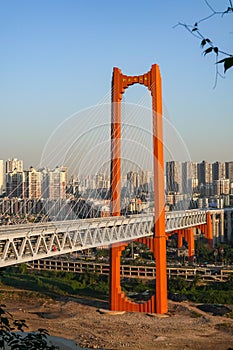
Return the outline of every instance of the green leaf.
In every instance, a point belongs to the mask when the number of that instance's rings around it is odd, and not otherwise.
[[[206,44],[206,39],[203,39],[201,42],[201,48],[203,48]]]
[[[225,72],[230,68],[233,66],[233,57],[229,57],[228,59],[227,57],[224,63],[224,72]]]
[[[225,72],[230,68],[233,66],[233,56],[229,57],[228,57],[221,60],[216,63],[220,64],[218,63],[224,63],[224,72]]]
[[[223,13],[226,13],[233,12],[233,8],[232,7],[228,7],[226,11]]]
[[[1,320],[2,324],[4,324],[6,326],[10,326],[10,323],[7,317],[2,317]]]
[[[205,55],[211,52],[212,52],[213,48],[211,47],[210,47],[204,51],[203,54]]]
[[[49,335],[49,332],[46,330],[48,329],[40,328],[39,327],[38,332],[42,334]]]

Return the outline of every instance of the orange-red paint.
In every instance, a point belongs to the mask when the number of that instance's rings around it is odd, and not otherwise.
[[[120,256],[124,246],[120,246],[112,245],[110,253],[110,260],[111,264],[110,271],[110,310],[123,310],[149,312],[156,312],[162,314],[168,312],[167,293],[166,260],[166,245],[165,222],[164,199],[164,162],[163,139],[162,114],[162,92],[160,71],[158,65],[154,64],[149,72],[145,74],[137,76],[129,76],[123,75],[120,69],[115,67],[113,71],[112,84],[112,110],[111,133],[111,215],[116,216],[120,216],[121,166],[121,104],[122,96],[126,88],[136,83],[142,84],[150,90],[152,98],[153,124],[153,143],[154,165],[154,205],[156,217],[154,235],[150,240],[146,240],[154,254],[156,261],[156,297],[143,304],[136,304],[128,300],[121,291],[120,282]]]
[[[183,244],[183,237],[182,232],[178,231],[177,235],[178,237],[178,244],[177,242],[178,249],[181,248],[182,248]]]
[[[188,244],[188,257],[191,262],[195,261],[194,260],[195,250],[195,245],[193,229],[191,228],[187,228],[189,229],[186,229],[187,240]]]
[[[209,212],[207,212],[206,217],[207,220],[206,225],[206,238],[208,239],[208,243],[211,248],[213,248],[213,236],[212,225],[212,221],[211,216]]]

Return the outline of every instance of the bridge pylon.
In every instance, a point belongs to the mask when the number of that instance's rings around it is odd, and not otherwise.
[[[168,312],[167,291],[166,258],[165,208],[164,207],[164,162],[162,112],[162,91],[160,71],[158,64],[153,64],[150,71],[142,75],[136,76],[129,76],[122,74],[121,70],[117,67],[113,68],[112,85],[111,138],[111,216],[121,216],[121,145],[121,105],[122,95],[129,86],[138,83],[147,87],[151,93],[152,99],[153,137],[154,173],[154,202],[155,224],[153,237],[145,240],[145,242],[153,253],[156,261],[156,284],[155,297],[143,304],[136,304],[127,299],[121,290],[120,279],[120,257],[125,245],[112,245],[110,251],[110,309],[117,311],[123,310],[127,311],[154,312],[161,314]]]

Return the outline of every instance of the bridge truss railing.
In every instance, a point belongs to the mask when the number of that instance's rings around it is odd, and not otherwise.
[[[152,228],[154,227],[154,218],[152,214],[144,214],[127,217],[122,216],[91,219],[61,221],[53,222],[22,225],[4,226],[0,228],[0,267],[7,266],[30,261],[37,259],[41,259],[96,247],[105,246],[116,243],[130,242],[138,238],[153,236]],[[189,211],[185,212],[170,212],[166,214],[166,232],[206,223],[206,211]]]
[[[43,224],[16,225],[9,227],[4,227],[0,228],[0,267],[29,261],[73,252],[90,248],[108,245],[133,240],[137,238],[151,236],[152,232],[153,217],[147,217],[140,216],[131,218],[118,217],[95,219],[88,219],[73,221],[56,222]]]
[[[206,223],[206,211],[204,210],[188,210],[184,211],[180,211],[168,212],[166,214],[166,232],[168,233],[173,231],[177,229],[183,229],[187,228],[192,227]]]

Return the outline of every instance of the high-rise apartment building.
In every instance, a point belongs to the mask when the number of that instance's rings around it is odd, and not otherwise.
[[[67,193],[70,195],[75,195],[73,196],[78,197],[80,193],[81,190],[80,185],[79,179],[78,179],[77,175],[72,175],[67,185]]]
[[[198,179],[198,163],[196,162],[191,162],[192,166],[192,176],[194,179]]]
[[[198,192],[198,163],[189,161],[184,162],[174,161],[166,162],[166,188],[167,192],[175,192],[181,194],[181,193],[190,195],[194,192]]]
[[[18,172],[17,170],[13,170],[15,171],[9,172],[6,175],[6,193],[7,197],[11,198],[16,197],[21,198],[25,198],[25,173],[23,172]]]
[[[65,169],[61,167],[57,167],[55,170],[49,171],[49,198],[52,199],[62,199],[66,198],[66,180],[67,176],[66,171]]]
[[[199,185],[198,180],[198,164],[199,163],[195,162],[190,163],[192,164],[192,188],[193,192],[198,192],[198,183]]]
[[[139,188],[140,182],[140,178],[138,173],[136,172],[131,171],[127,173],[127,187],[130,193],[136,193],[137,189]]]
[[[8,159],[6,162],[6,173],[12,172],[16,170],[18,172],[23,172],[23,161],[21,160],[16,159],[18,158],[11,158],[13,159]]]
[[[223,195],[228,195],[230,192],[230,183],[229,179],[219,179],[214,181],[214,195],[218,196]]]
[[[96,184],[95,183],[96,188],[109,188],[110,186],[110,179],[108,175],[106,174],[104,174],[100,173],[102,174],[98,174],[95,176],[95,180]]]
[[[146,170],[140,172],[140,184],[142,191],[147,192],[148,192],[152,191],[153,187],[152,176],[152,171]]]
[[[40,199],[41,197],[41,177],[40,172],[35,169],[32,167],[31,166],[29,170],[24,172],[25,174],[25,190],[26,198],[31,199]]]
[[[44,199],[48,199],[49,197],[49,170],[45,168],[39,170],[40,175],[41,191],[41,198]]]
[[[66,198],[67,175],[67,168],[65,167],[57,167],[53,170],[52,170],[44,168],[39,170],[38,173],[38,177],[34,172],[35,181],[39,185],[40,183],[40,186],[41,198],[46,199],[54,199],[52,200],[62,199]]]
[[[192,182],[193,176],[193,169],[192,162],[188,161],[182,163],[182,193],[189,194],[191,194],[193,191],[192,185],[193,181]]]
[[[4,194],[3,193],[4,185],[4,161],[2,160],[0,160],[0,195]]]
[[[225,179],[226,175],[226,172],[225,163],[217,161],[216,162],[212,164],[212,171],[213,181],[223,179]]]
[[[92,189],[90,190],[96,189],[96,179],[92,177],[94,176],[86,175],[88,176],[82,177],[80,179],[80,187],[81,191],[85,191],[87,189]]]
[[[198,179],[199,185],[213,184],[212,183],[212,163],[209,163],[205,161],[202,161],[202,162],[198,164]]]
[[[226,171],[226,178],[230,180],[230,182],[233,182],[233,162],[231,161],[232,162],[227,162],[225,163]]]
[[[25,198],[26,193],[25,192],[25,175],[23,171],[23,161],[16,158],[11,158],[13,159],[8,159],[6,162],[6,193],[7,197],[12,198],[16,197],[21,198]]]
[[[181,193],[182,191],[182,163],[178,161],[168,161],[170,162],[166,162],[166,184],[167,192],[172,192]]]

